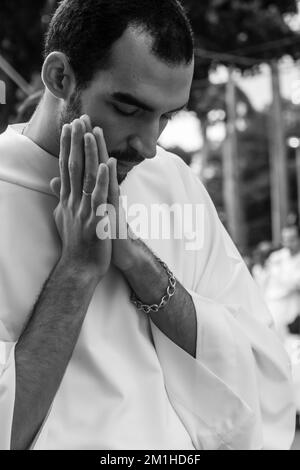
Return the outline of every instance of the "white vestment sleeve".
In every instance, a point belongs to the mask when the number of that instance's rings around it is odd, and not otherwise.
[[[291,384],[291,372],[289,359],[281,343],[272,330],[272,320],[258,289],[233,243],[219,220],[214,207],[203,186],[191,176],[187,176],[188,197],[192,202],[205,204],[206,213],[204,223],[205,229],[203,246],[191,255],[187,254],[186,271],[181,272],[178,279],[190,294],[195,307],[197,318],[197,340],[196,359],[176,345],[151,322],[154,342],[164,375],[166,388],[172,404],[188,431],[197,449],[288,449],[293,441],[295,421],[295,410]],[[194,273],[192,282],[187,283],[188,271]]]
[[[189,432],[196,449],[289,449],[294,435],[294,419],[295,413],[290,383],[288,361],[280,343],[272,332],[261,326],[245,312],[240,314],[236,311],[236,317],[223,306],[190,292],[196,308],[197,316],[197,354],[195,360],[170,340],[152,323],[152,331],[158,355],[164,374],[167,392],[173,405]]]
[[[14,356],[15,342],[9,341],[7,332],[3,324],[0,319],[0,450],[9,450],[10,446],[12,422],[13,418],[15,390],[15,363]]]

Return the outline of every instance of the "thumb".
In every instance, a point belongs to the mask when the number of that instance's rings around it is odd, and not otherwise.
[[[61,179],[60,177],[56,177],[52,179],[50,183],[50,187],[55,196],[58,198],[60,197]]]

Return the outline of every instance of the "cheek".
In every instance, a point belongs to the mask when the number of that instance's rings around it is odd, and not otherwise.
[[[128,139],[130,135],[130,131],[127,126],[124,126],[124,123],[113,117],[106,116],[106,119],[102,121],[102,126],[107,147],[109,152],[110,151],[123,150],[127,148]]]

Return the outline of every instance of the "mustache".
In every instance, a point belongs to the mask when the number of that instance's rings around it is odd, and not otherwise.
[[[119,151],[113,151],[109,152],[109,156],[114,158],[118,161],[129,162],[135,162],[140,163],[145,160],[144,159],[138,152],[133,149],[129,149],[131,150]]]

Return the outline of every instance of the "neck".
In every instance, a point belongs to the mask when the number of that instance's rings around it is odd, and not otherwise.
[[[59,127],[57,117],[60,113],[60,100],[48,95],[50,94],[46,91],[34,114],[25,129],[23,134],[44,150],[54,156],[59,157],[59,141],[60,137],[59,132]]]

